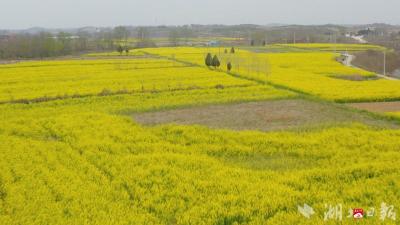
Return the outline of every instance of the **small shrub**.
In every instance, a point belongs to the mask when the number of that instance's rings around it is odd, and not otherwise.
[[[224,89],[224,86],[222,84],[218,84],[214,87],[217,89]]]
[[[99,94],[99,96],[105,96],[113,94],[112,93],[112,91],[108,89],[107,90],[106,88],[102,90]]]
[[[231,62],[228,62],[227,65],[227,71],[230,72],[232,68],[232,66]]]
[[[7,193],[5,189],[4,185],[1,180],[0,178],[0,200],[3,200],[4,201],[7,195]]]
[[[117,48],[117,50],[120,54],[121,56],[124,50],[124,48],[120,45],[118,45]]]

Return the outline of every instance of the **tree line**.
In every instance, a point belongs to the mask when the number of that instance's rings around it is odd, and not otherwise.
[[[43,32],[38,34],[17,34],[5,36],[3,35],[0,39],[0,59],[9,59],[32,58],[39,58],[69,55],[89,51],[97,51],[114,49],[114,45],[112,39],[94,38],[87,34],[72,35],[68,33],[62,32],[55,35],[50,33]]]
[[[5,35],[0,35],[0,59],[14,59],[37,58],[42,58],[78,54],[86,52],[107,51],[129,52],[129,48],[134,47],[153,47],[156,45],[151,41],[149,31],[144,27],[137,28],[136,33],[137,41],[134,46],[129,42],[129,38],[132,37],[132,32],[127,27],[120,26],[113,29],[105,31],[88,33],[89,32],[81,32],[71,33],[61,32],[57,33],[43,32],[36,34],[31,34],[21,33]]]

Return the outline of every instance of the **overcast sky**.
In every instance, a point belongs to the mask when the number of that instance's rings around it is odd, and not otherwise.
[[[0,29],[19,29],[37,26],[51,28],[67,28],[87,26],[145,25],[171,25],[194,24],[243,24],[247,23],[258,24],[282,23],[297,24],[325,24],[329,23],[340,24],[360,24],[380,22],[394,24],[400,24],[400,0],[244,0],[240,1],[234,0],[0,0]]]

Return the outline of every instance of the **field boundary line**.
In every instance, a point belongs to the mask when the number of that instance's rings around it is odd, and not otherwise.
[[[217,83],[214,87],[205,87],[191,86],[184,88],[174,88],[163,90],[151,89],[139,90],[119,90],[113,91],[105,89],[99,93],[87,94],[60,95],[58,96],[46,96],[29,99],[19,99],[4,101],[0,101],[0,105],[11,104],[30,104],[46,102],[54,101],[58,100],[75,99],[93,97],[98,97],[111,96],[122,95],[145,94],[165,93],[172,92],[182,91],[201,90],[225,89],[236,88],[247,87],[258,86],[256,85],[248,84],[238,85],[224,86],[220,87]]]

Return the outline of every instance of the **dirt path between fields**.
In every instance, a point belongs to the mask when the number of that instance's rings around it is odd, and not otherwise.
[[[355,123],[361,123],[374,126],[395,128],[399,127],[386,120],[373,118],[367,114],[351,111],[344,107],[335,104],[315,102],[296,99],[298,100],[284,100],[244,103],[237,104],[205,106],[154,112],[132,114],[136,122],[146,125],[174,124],[189,125],[203,125],[213,128],[239,130],[256,130],[267,131],[317,127],[322,126]]]
[[[350,106],[355,108],[369,111],[374,112],[380,113],[391,112],[400,112],[400,102],[398,101],[394,102],[380,102],[360,103],[355,103],[347,104]]]

